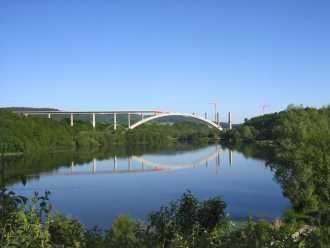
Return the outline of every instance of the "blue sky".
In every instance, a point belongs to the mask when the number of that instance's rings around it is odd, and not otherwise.
[[[311,1],[297,0],[252,1],[190,0],[130,0],[93,0],[87,1],[71,0],[0,0],[0,106],[54,107],[66,110],[156,109],[171,111],[196,112],[213,111],[210,102],[217,102],[223,120],[229,110],[237,123],[245,118],[261,114],[261,106],[267,104],[270,112],[282,110],[290,103],[319,107],[330,103],[330,0]]]

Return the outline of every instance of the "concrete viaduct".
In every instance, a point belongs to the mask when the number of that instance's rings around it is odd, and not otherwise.
[[[14,111],[18,114],[22,114],[27,117],[28,116],[46,116],[50,119],[54,115],[70,115],[70,125],[74,127],[74,115],[90,115],[92,118],[92,125],[94,129],[96,126],[96,115],[113,115],[113,122],[114,130],[116,130],[118,125],[117,120],[117,115],[127,115],[128,119],[128,123],[127,124],[129,129],[133,129],[150,121],[166,117],[177,116],[192,118],[200,121],[206,124],[219,130],[222,130],[219,119],[219,113],[215,113],[214,120],[207,119],[207,113],[204,113],[204,116],[199,116],[198,114],[194,113],[166,112],[151,110],[133,110],[129,111]],[[141,116],[140,120],[133,124],[131,122],[131,115],[137,115]],[[231,121],[231,115],[229,112],[228,119],[228,125],[231,130]]]

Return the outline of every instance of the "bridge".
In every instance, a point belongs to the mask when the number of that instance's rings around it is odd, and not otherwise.
[[[15,113],[23,115],[27,117],[30,116],[44,116],[50,119],[52,116],[56,116],[60,115],[65,116],[70,116],[70,124],[73,128],[75,116],[87,115],[92,117],[92,125],[94,129],[96,126],[96,116],[101,115],[109,115],[113,116],[113,126],[115,131],[118,125],[117,119],[118,115],[127,115],[127,125],[128,129],[134,129],[144,124],[157,119],[168,117],[176,116],[190,118],[200,121],[204,123],[209,126],[213,127],[219,130],[222,130],[222,127],[220,126],[219,113],[215,113],[214,120],[208,119],[206,111],[203,115],[199,115],[196,113],[167,112],[155,110],[131,110],[127,111],[14,111]],[[131,116],[133,115],[140,116],[140,120],[134,123],[131,123]],[[231,130],[231,115],[229,112],[228,119],[228,125]]]

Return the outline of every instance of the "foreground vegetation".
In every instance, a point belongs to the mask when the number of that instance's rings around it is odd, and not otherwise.
[[[267,149],[270,156],[266,157],[268,165],[275,171],[275,178],[281,185],[285,196],[289,198],[292,204],[293,209],[287,213],[286,218],[296,221],[300,221],[309,225],[320,226],[325,230],[325,237],[330,237],[330,107],[326,107],[319,109],[290,106],[287,110],[278,113],[261,116],[248,120],[238,128],[231,131],[226,132],[223,137],[226,143],[237,148],[241,147],[247,144]]]
[[[0,152],[8,154],[13,153],[31,153],[37,151],[59,151],[77,149],[92,149],[103,148],[109,146],[129,146],[141,144],[152,146],[160,146],[166,144],[175,142],[198,143],[204,143],[211,139],[217,138],[218,133],[214,130],[204,125],[193,122],[181,122],[170,125],[165,125],[155,124],[145,125],[133,130],[128,130],[120,125],[116,131],[113,130],[113,126],[108,124],[98,124],[95,131],[89,123],[82,121],[76,122],[74,127],[70,126],[68,120],[57,121],[51,119],[36,117],[24,117],[4,110],[0,110]]]
[[[213,198],[200,202],[189,192],[185,193],[180,200],[163,207],[158,211],[150,214],[147,222],[136,221],[126,216],[119,216],[110,229],[104,232],[96,228],[88,230],[78,221],[53,213],[48,202],[49,191],[43,196],[36,195],[29,204],[25,198],[4,190],[1,192],[0,243],[0,247],[40,247],[44,248],[53,247],[90,247],[94,248],[109,247],[119,248],[126,247],[130,248],[145,247],[231,247],[326,247],[327,243],[321,237],[321,228],[314,228],[298,223],[286,223],[278,222],[274,224],[262,221],[256,222],[250,220],[245,223],[238,224],[233,222],[227,217],[225,212],[226,204],[219,198]]]

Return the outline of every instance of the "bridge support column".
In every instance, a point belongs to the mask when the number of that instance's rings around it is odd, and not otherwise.
[[[232,128],[232,122],[231,117],[232,119],[231,115],[231,112],[229,112],[228,115],[228,124],[230,131]]]
[[[52,114],[48,113],[48,119],[51,119],[51,115]]]
[[[129,129],[131,125],[131,121],[130,118],[130,116],[131,118],[130,113],[128,113],[128,127]]]
[[[216,115],[217,121],[216,119],[216,123],[219,127],[220,123],[219,113],[218,111]]]
[[[144,118],[144,113],[141,113],[141,120],[145,119]]]
[[[70,126],[73,127],[74,125],[73,115],[71,112],[70,117]]]
[[[204,113],[204,118],[207,119],[207,112]]]
[[[96,120],[95,113],[92,113],[92,125],[94,129],[96,126]]]
[[[118,129],[117,128],[117,115],[118,114],[114,113],[114,130]]]

